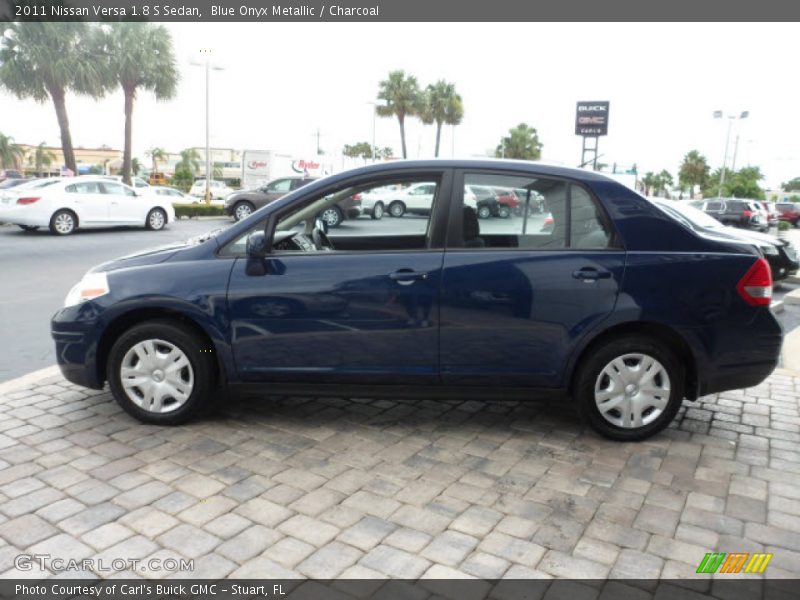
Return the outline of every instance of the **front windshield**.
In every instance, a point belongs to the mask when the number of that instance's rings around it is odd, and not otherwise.
[[[716,229],[724,227],[721,223],[709,215],[685,202],[656,202],[656,206],[674,216],[676,213],[693,228],[712,229]]]

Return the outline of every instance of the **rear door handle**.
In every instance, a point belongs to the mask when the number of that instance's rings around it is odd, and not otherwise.
[[[601,271],[592,267],[585,267],[575,271],[571,274],[574,278],[588,282],[594,281],[598,279],[607,279],[611,277],[611,273],[607,271]]]
[[[425,280],[429,277],[427,272],[420,272],[409,269],[401,269],[388,275],[390,279],[404,285],[408,285],[418,280]]]

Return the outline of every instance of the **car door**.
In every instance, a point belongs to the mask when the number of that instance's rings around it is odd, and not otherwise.
[[[103,192],[108,200],[110,214],[109,221],[118,224],[144,224],[146,216],[147,204],[143,202],[141,197],[137,196],[133,189],[123,184],[115,182],[106,181],[102,183]]]
[[[436,169],[404,175],[435,182],[437,211],[427,219],[357,220],[329,234],[335,250],[322,252],[314,247],[304,226],[291,241],[302,249],[280,242],[264,259],[242,257],[243,237],[221,251],[237,257],[229,282],[228,301],[232,345],[238,373],[243,381],[276,381],[427,384],[438,383],[438,357],[439,289],[451,171]],[[391,183],[384,180],[373,182],[360,177],[299,199],[281,213],[277,235],[289,235],[294,231],[288,224],[301,213],[310,218],[344,198]],[[264,230],[263,221],[253,228]]]
[[[78,216],[80,226],[97,226],[109,223],[109,205],[107,197],[103,193],[101,181],[80,181],[65,186],[65,200],[75,211]]]
[[[442,381],[448,384],[494,386],[500,381],[508,386],[558,387],[568,359],[579,341],[613,311],[624,270],[625,253],[618,243],[608,217],[588,190],[573,182],[518,172],[456,172],[453,189],[463,191],[469,185],[525,189],[531,192],[521,197],[520,213],[501,219],[478,219],[475,208],[453,202],[442,276],[440,345]],[[544,197],[544,213],[532,210],[533,201]]]

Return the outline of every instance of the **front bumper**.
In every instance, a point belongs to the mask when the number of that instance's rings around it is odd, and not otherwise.
[[[94,315],[95,310],[90,302],[78,306],[63,308],[54,315],[51,321],[51,333],[55,346],[57,363],[64,377],[70,382],[93,389],[103,389],[104,379],[99,372],[97,358],[98,345],[100,326]]]

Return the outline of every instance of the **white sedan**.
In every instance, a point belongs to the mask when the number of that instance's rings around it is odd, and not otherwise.
[[[15,224],[28,232],[47,226],[53,234],[69,235],[79,228],[83,229],[119,226],[142,226],[154,230],[160,230],[175,219],[174,210],[168,197],[154,195],[146,191],[138,192],[124,184],[101,178],[78,177],[70,178],[39,179],[6,191],[0,199],[0,221]]]
[[[210,180],[208,183],[208,187],[212,197],[215,200],[226,199],[224,198],[235,191],[224,182],[216,180]],[[190,190],[189,195],[204,199],[206,191],[206,179],[199,179],[194,182]]]

